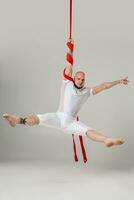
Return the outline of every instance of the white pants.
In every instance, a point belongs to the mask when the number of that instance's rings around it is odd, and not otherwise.
[[[71,116],[69,116],[62,112],[56,112],[54,113],[38,114],[37,116],[39,119],[39,125],[43,125],[54,128],[62,130],[62,131],[67,133],[70,134],[75,134],[82,135],[86,136],[86,132],[89,130],[93,130],[93,129],[87,126],[80,121],[77,121],[77,119]]]

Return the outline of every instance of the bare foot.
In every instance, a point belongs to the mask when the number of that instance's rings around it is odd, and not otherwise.
[[[104,143],[106,143],[104,144],[108,147],[110,147],[114,145],[120,145],[124,143],[124,140],[120,138],[107,138]]]
[[[10,114],[5,114],[4,113],[3,118],[7,120],[12,127],[14,127],[20,122],[20,118],[12,115]]]

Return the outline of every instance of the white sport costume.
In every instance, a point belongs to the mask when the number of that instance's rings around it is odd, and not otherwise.
[[[73,82],[69,80],[62,80],[61,92],[60,99],[60,103],[57,112],[53,113],[39,114],[37,115],[39,119],[40,122],[39,125],[44,125],[50,127],[59,129],[66,133],[71,134],[86,135],[87,130],[92,130],[92,128],[88,126],[87,126],[80,121],[77,121],[77,116],[80,109],[84,103],[85,103],[89,96],[93,95],[92,92],[92,88],[86,86],[80,89],[78,89],[75,87]]]

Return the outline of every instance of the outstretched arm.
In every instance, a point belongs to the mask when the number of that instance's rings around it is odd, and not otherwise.
[[[123,78],[125,79],[116,80],[111,82],[106,82],[94,87],[92,87],[92,91],[93,95],[94,95],[104,90],[109,89],[116,85],[121,84],[127,85],[129,82],[128,77]]]
[[[69,39],[67,43],[67,47],[66,62],[67,62],[65,70],[65,74],[71,77],[72,77],[73,69],[72,70],[73,66],[73,53],[74,43],[72,39]],[[66,79],[63,75],[63,79],[66,80]]]

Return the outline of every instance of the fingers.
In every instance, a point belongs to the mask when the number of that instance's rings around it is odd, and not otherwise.
[[[74,41],[71,37],[71,40],[69,37],[68,42],[74,43]]]
[[[124,77],[126,78],[120,80],[120,83],[125,85],[129,85],[127,84],[131,81],[128,80],[128,76]]]
[[[124,78],[124,79],[128,79],[128,76]]]
[[[125,84],[127,84],[131,81],[128,80],[128,76],[126,76],[123,80],[122,78],[122,82]]]
[[[126,86],[129,82],[128,80],[124,80],[123,82]]]

